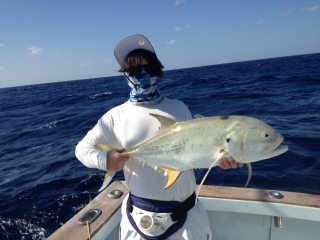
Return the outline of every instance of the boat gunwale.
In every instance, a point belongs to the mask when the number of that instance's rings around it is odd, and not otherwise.
[[[129,192],[129,191],[126,185],[119,181],[116,181],[111,184],[97,196],[81,210],[68,221],[47,238],[47,240],[59,240],[64,239],[73,240],[85,240],[89,239],[88,229],[88,225],[83,225],[78,222],[78,219],[90,209],[100,209],[102,212],[96,220],[90,224],[90,234],[91,238],[97,234],[101,229],[117,212],[120,208],[125,197]],[[123,192],[122,196],[118,198],[108,198],[106,194],[113,190],[119,190]]]
[[[80,240],[89,239],[88,234],[88,229],[86,225],[82,225],[78,223],[78,219],[86,212],[90,209],[97,208],[102,209],[102,214],[92,223],[90,225],[91,238],[95,236],[114,215],[118,211],[122,204],[124,198],[129,192],[126,183],[123,181],[116,181],[112,183],[72,218],[49,237],[48,240],[69,239],[75,239]],[[309,208],[314,209],[320,212],[320,195],[307,194],[283,191],[279,191],[285,196],[281,199],[270,198],[267,194],[270,190],[247,188],[231,187],[203,185],[200,190],[199,196],[203,202],[207,206],[208,210],[212,209],[212,206],[209,207],[205,202],[207,198],[214,199],[216,204],[231,203],[241,202],[244,204],[255,203],[257,204],[266,203],[266,205],[278,205],[299,206],[302,208]],[[117,199],[106,198],[107,193],[111,192],[113,190],[119,190],[123,191],[123,195]],[[225,211],[236,212],[244,212],[246,211],[233,208],[233,210],[225,208]],[[218,208],[213,210],[216,211],[224,209],[222,208]],[[273,214],[266,214],[271,216]],[[196,188],[197,191],[198,186]]]
[[[320,208],[320,195],[308,194],[295,192],[291,192],[278,190],[271,190],[250,188],[230,187],[223,186],[219,186],[203,185],[201,188],[199,195],[201,197],[213,198],[230,199],[248,201],[254,201],[285,204],[300,206],[318,208]],[[281,193],[284,197],[280,199],[273,198],[268,196],[269,191],[276,191]]]

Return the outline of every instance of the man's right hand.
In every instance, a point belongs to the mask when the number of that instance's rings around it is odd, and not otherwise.
[[[115,171],[119,171],[123,169],[125,164],[129,159],[130,157],[127,155],[121,153],[126,150],[123,148],[118,148],[108,151],[107,156],[107,170]]]

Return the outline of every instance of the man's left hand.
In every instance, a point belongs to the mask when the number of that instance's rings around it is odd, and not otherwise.
[[[225,157],[221,159],[219,163],[219,167],[226,170],[227,169],[237,169],[238,167],[242,167],[245,165],[242,163],[238,163],[231,157],[227,158]]]

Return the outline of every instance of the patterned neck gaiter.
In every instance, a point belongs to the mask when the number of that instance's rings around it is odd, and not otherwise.
[[[159,91],[157,89],[157,84],[160,79],[159,76],[150,76],[150,74],[146,72],[142,72],[139,79],[126,73],[124,73],[126,80],[127,83],[131,89],[130,96],[130,102],[143,102],[155,99],[159,97],[160,95]]]

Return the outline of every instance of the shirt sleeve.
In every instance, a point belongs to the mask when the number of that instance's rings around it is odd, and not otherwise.
[[[95,145],[100,144],[113,148],[118,146],[116,139],[113,132],[113,123],[111,115],[107,113],[100,119],[93,129],[91,129],[81,141],[77,145],[75,149],[75,154],[79,161],[80,161],[86,166],[90,168],[97,168],[101,170],[107,170],[107,155],[108,151],[102,150]]]

